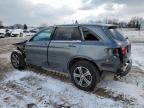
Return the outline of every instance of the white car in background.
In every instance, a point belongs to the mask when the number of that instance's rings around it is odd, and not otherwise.
[[[0,38],[4,38],[6,33],[6,29],[0,29]]]
[[[34,33],[30,31],[24,31],[23,34],[23,36],[32,36],[36,33]]]
[[[13,29],[11,33],[11,37],[18,37],[19,35],[19,37],[23,36],[23,30],[21,29]]]
[[[33,28],[31,29],[29,29],[25,31],[23,31],[23,35],[26,36],[32,36],[38,32],[40,30]]]

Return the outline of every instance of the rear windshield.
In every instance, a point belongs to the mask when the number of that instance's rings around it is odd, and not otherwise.
[[[127,39],[115,28],[110,28],[108,29],[111,34],[112,38],[117,39],[115,40],[123,41]]]

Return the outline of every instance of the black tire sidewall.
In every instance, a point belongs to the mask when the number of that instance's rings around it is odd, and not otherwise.
[[[22,70],[24,69],[26,65],[25,60],[22,54],[15,51],[11,53],[11,61],[12,61],[12,55],[15,54],[17,55],[19,59],[19,63],[18,67],[15,67],[12,62],[11,62],[12,65],[15,69]]]
[[[88,61],[79,61],[75,63],[74,63],[70,70],[71,79],[75,86],[82,90],[87,91],[94,91],[94,89],[95,89],[97,84],[99,81],[100,77],[98,69],[90,62]],[[73,73],[76,67],[80,67],[78,66],[82,66],[87,68],[90,72],[92,76],[92,83],[87,87],[82,87],[75,82],[73,75]]]

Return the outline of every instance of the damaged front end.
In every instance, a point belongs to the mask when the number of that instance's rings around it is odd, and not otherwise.
[[[25,48],[25,43],[28,41],[26,40],[21,42],[15,43],[13,44],[17,49],[19,51],[25,56],[25,50],[24,52]]]

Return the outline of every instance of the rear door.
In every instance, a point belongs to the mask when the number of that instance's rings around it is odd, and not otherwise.
[[[26,59],[29,64],[40,65],[38,66],[43,66],[47,65],[47,58],[48,60],[47,56],[47,52],[48,46],[50,42],[50,38],[53,31],[53,28],[48,28],[44,30],[42,30],[42,31],[38,33],[26,43],[25,49],[26,55]]]
[[[48,60],[51,68],[59,71],[64,71],[66,70],[68,65],[67,65],[69,61],[72,57],[76,55],[80,47],[81,43],[81,35],[78,27],[57,27],[53,36],[53,38],[50,43],[48,51]]]

